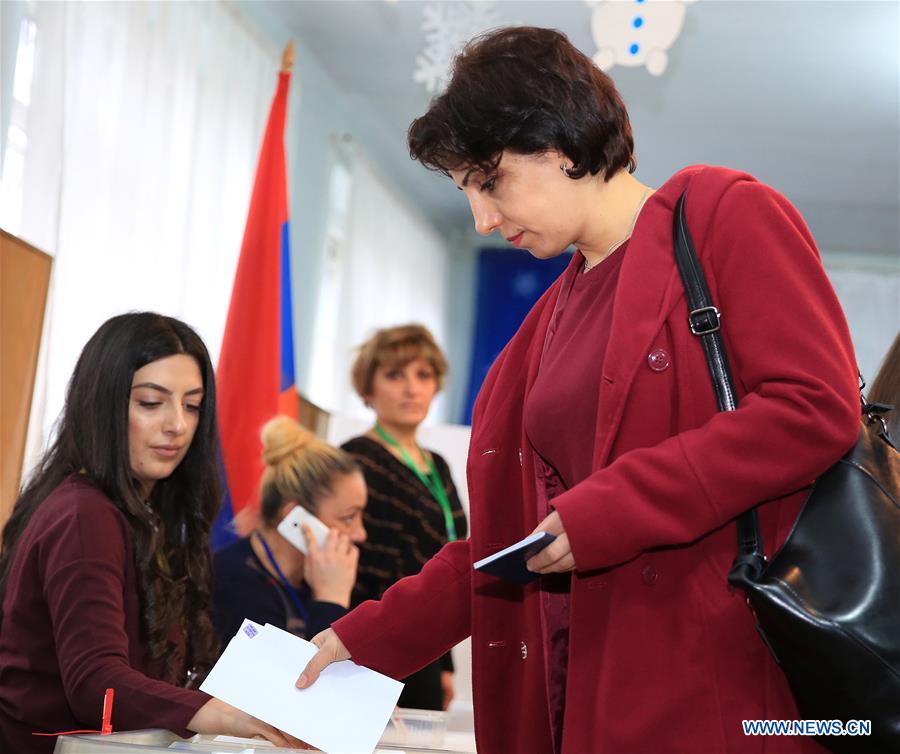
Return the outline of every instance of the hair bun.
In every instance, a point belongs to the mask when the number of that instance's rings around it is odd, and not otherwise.
[[[294,420],[286,416],[278,416],[266,423],[263,427],[261,433],[263,448],[262,456],[264,463],[268,466],[275,466],[290,456],[302,450],[316,440],[315,435],[301,426]]]

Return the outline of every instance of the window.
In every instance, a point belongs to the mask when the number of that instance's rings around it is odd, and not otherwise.
[[[340,406],[339,395],[343,394],[347,376],[334,373],[340,364],[345,363],[336,352],[337,344],[344,342],[338,330],[341,319],[342,260],[345,255],[346,236],[353,182],[352,174],[342,156],[335,154],[329,185],[329,201],[325,235],[325,251],[318,292],[315,320],[315,331],[311,359],[310,398],[320,406],[333,410]]]

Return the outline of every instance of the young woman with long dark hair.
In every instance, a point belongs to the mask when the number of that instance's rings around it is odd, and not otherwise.
[[[214,374],[206,348],[197,333],[177,319],[147,312],[123,314],[106,321],[83,348],[71,379],[53,443],[23,489],[4,528],[0,560],[0,751],[51,752],[55,740],[31,734],[99,728],[105,689],[116,690],[112,723],[115,729],[167,728],[186,736],[189,732],[261,735],[281,745],[292,740],[275,729],[191,687],[210,669],[218,653],[210,617],[211,587],[209,532],[221,499],[218,471]]]

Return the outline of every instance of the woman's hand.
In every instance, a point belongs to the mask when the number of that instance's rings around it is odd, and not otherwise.
[[[450,671],[441,671],[440,677],[442,693],[442,708],[445,712],[449,707],[451,702],[455,695],[454,688],[454,673]]]
[[[297,688],[306,688],[315,682],[321,672],[331,663],[343,660],[350,659],[350,655],[343,643],[333,629],[329,628],[313,637],[311,642],[319,648],[317,653],[311,659],[302,672],[296,683]]]
[[[330,530],[323,547],[319,547],[311,530],[307,525],[303,525],[302,529],[307,542],[308,550],[304,567],[304,580],[308,583],[316,601],[333,603],[349,609],[351,595],[356,579],[359,551],[346,534],[340,532],[334,528]]]
[[[186,727],[193,732],[206,734],[229,735],[247,738],[262,736],[276,746],[281,747],[308,749],[311,748],[300,740],[271,726],[252,716],[216,698],[212,698],[197,711]]]
[[[556,539],[549,545],[527,561],[526,566],[530,571],[541,574],[560,573],[574,570],[576,566],[567,535],[558,512],[553,511],[537,526],[533,533],[545,531],[556,535]]]

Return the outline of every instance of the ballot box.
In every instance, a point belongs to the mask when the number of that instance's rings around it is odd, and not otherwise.
[[[265,741],[237,739],[224,736],[196,735],[190,739],[183,739],[168,731],[155,729],[138,731],[118,732],[103,736],[98,734],[64,735],[57,739],[54,754],[153,754],[181,752],[212,754],[283,754],[300,750],[275,747]],[[413,754],[446,752],[450,754],[476,754],[470,713],[461,715],[425,710],[397,709],[375,751],[386,753],[402,751]]]

